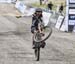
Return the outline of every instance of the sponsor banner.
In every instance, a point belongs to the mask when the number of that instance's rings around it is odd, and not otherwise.
[[[75,0],[69,0],[70,3],[75,3]]]
[[[52,13],[44,12],[43,10],[43,20],[46,27],[48,25],[51,14]]]
[[[69,14],[75,14],[75,9],[69,9]]]
[[[15,6],[23,15],[21,16],[30,16],[35,12],[35,8],[33,8],[26,6],[23,2],[19,1],[18,2],[17,1]]]
[[[0,3],[7,3],[16,2],[16,0],[0,0]]]
[[[59,16],[57,22],[55,26],[57,29],[60,29],[61,25],[62,27],[64,16]]]
[[[64,20],[60,29],[62,31],[66,31],[66,29],[65,26],[66,28],[65,24],[66,24]]]
[[[28,8],[30,9],[25,9],[25,15],[23,16],[33,16],[31,15],[35,12],[35,8]]]
[[[74,25],[75,23],[75,14],[69,14],[69,25]]]
[[[75,0],[66,0],[67,1],[67,5],[69,6],[66,9],[69,10],[66,12],[66,16],[67,16],[67,21],[66,21],[66,25],[68,25],[68,32],[69,30],[73,31],[73,29],[71,27],[74,26],[75,23]],[[68,12],[68,13],[67,13]],[[68,23],[68,24],[67,24]]]
[[[11,0],[0,0],[0,3],[11,3]]]
[[[69,9],[75,9],[75,7],[69,7]]]
[[[75,9],[75,3],[73,4],[69,4],[69,8],[73,8],[74,7]]]
[[[75,14],[69,14],[69,20],[75,20]]]
[[[75,21],[75,20],[69,20],[69,25],[74,25]]]
[[[25,6],[23,2],[18,1],[18,3],[17,1],[15,7],[22,13],[24,14],[25,10],[27,7],[28,6]]]

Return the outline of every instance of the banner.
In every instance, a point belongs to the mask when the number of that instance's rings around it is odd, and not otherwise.
[[[25,16],[32,16],[34,14],[35,10],[35,8],[28,8],[30,9],[25,9]]]
[[[69,3],[69,11],[68,15],[69,25],[74,25],[75,23],[75,0],[70,0]]]
[[[66,27],[65,16],[62,21],[62,23],[60,29],[62,31],[66,31]]]
[[[48,25],[51,14],[52,13],[44,12],[43,10],[43,20],[46,27]]]
[[[68,18],[68,31],[74,31],[75,29],[73,29],[75,24],[75,0],[69,0],[69,4],[68,2],[69,5],[68,9],[69,7]]]
[[[55,28],[60,29],[63,24],[64,20],[63,22],[64,16],[59,16],[57,22],[55,26]]]
[[[74,25],[75,23],[75,14],[69,14],[69,25]]]
[[[16,2],[16,3],[15,7],[22,13],[24,14],[25,10],[27,7],[28,6],[25,6],[23,2],[20,1]]]
[[[70,3],[75,3],[75,0],[70,0]]]
[[[0,0],[0,3],[9,3],[16,2],[16,0]]]
[[[75,22],[75,0],[66,0],[66,15],[65,19],[67,20],[65,22],[66,26],[65,24],[66,31],[71,31],[72,33]]]

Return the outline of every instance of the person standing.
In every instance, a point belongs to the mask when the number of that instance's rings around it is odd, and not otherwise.
[[[64,7],[62,2],[59,8],[59,13],[62,13],[63,11],[63,9]]]
[[[48,9],[51,10],[52,10],[53,4],[51,1],[49,4],[48,2]]]
[[[40,0],[40,5],[42,5],[42,0]]]

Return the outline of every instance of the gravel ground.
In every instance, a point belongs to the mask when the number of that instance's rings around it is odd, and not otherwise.
[[[0,16],[18,16],[22,14],[15,8],[15,4],[4,4],[6,3],[2,4],[0,2]]]
[[[12,31],[11,31],[13,26],[14,28],[14,25],[12,25],[12,27],[10,27],[11,30],[7,32],[6,31],[1,33],[0,34],[0,64],[75,64],[75,33],[67,33],[56,30],[58,29],[53,28],[53,32],[51,36],[46,42],[47,43],[45,48],[43,49],[41,49],[41,57],[39,62],[35,61],[34,54],[34,50],[32,48],[32,34],[30,33],[31,17],[26,17],[18,18],[11,16],[4,16],[0,17],[0,22],[4,20],[3,19],[1,20],[2,17],[8,20],[9,22],[7,24],[3,24],[3,26],[7,26],[6,29],[6,30],[10,29],[8,28],[8,24],[10,26],[12,23],[16,25],[16,29],[13,29],[14,30]],[[0,29],[0,31],[2,30],[4,29]]]

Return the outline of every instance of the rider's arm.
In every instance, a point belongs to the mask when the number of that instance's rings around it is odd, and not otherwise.
[[[42,17],[41,19],[40,19],[43,26],[45,25]]]
[[[33,14],[32,21],[32,25],[33,27],[36,21],[36,19],[34,15]]]

